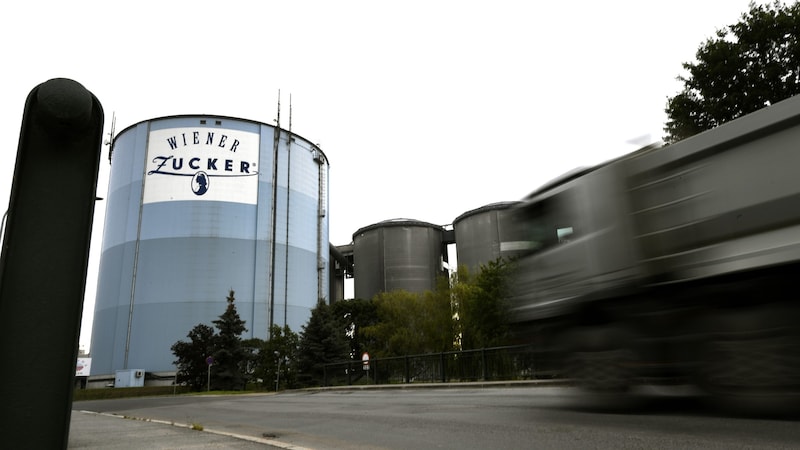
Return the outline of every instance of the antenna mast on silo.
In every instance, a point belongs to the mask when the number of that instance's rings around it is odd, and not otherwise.
[[[288,271],[289,263],[289,241],[290,219],[291,211],[290,207],[291,189],[291,145],[293,140],[292,135],[292,98],[290,92],[289,117],[288,134],[286,148],[287,154],[287,158],[286,199],[286,222],[285,245],[284,263],[285,267],[284,274],[284,317],[283,326],[288,325],[288,301],[289,279]]]
[[[274,130],[273,149],[272,195],[271,198],[271,232],[270,255],[271,262],[269,272],[270,285],[269,288],[269,310],[268,333],[270,340],[272,337],[272,327],[274,323],[275,291],[276,236],[277,202],[278,185],[277,181],[278,173],[278,153],[280,134],[280,90],[278,90],[277,114],[276,125]]]

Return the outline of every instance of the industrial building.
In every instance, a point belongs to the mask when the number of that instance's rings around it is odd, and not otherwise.
[[[527,244],[523,229],[515,220],[511,209],[520,202],[498,202],[465,212],[456,218],[453,222],[458,264],[466,266],[471,273],[477,273],[483,265],[501,258],[512,258],[518,255],[527,248]]]
[[[330,249],[328,237],[328,159],[318,147],[302,137],[272,125],[228,117],[201,115],[162,117],[137,123],[120,132],[113,140],[105,226],[102,248],[91,345],[92,374],[113,374],[118,370],[144,369],[148,372],[175,372],[170,347],[199,323],[209,324],[225,311],[227,292],[235,291],[237,311],[246,323],[246,337],[267,338],[271,324],[300,330],[319,301],[330,301]]]
[[[501,258],[513,258],[527,248],[523,229],[516,221],[510,210],[519,202],[498,202],[465,212],[457,217],[451,226],[434,224],[414,219],[390,219],[361,228],[354,233],[352,244],[335,247],[342,258],[352,264],[351,271],[339,272],[354,275],[354,297],[368,299],[379,293],[400,289],[418,293],[435,289],[438,276],[447,276],[450,265],[447,247],[455,243],[457,264],[466,266],[471,273],[477,273],[483,265]]]
[[[237,118],[203,115],[185,115],[158,118],[137,123],[121,131],[113,140],[105,225],[91,344],[93,378],[133,373],[170,376],[175,370],[171,346],[198,324],[209,324],[225,310],[227,292],[234,290],[237,309],[247,328],[244,338],[268,338],[271,324],[301,330],[317,303],[343,300],[345,280],[353,277],[356,298],[370,298],[379,293],[400,289],[419,293],[436,288],[437,277],[448,275],[448,246],[455,243],[458,260],[472,271],[501,256],[511,256],[521,240],[507,211],[515,202],[491,204],[462,214],[448,227],[412,219],[391,219],[357,229],[350,245],[332,246],[328,239],[328,158],[315,144],[280,127]]]
[[[408,219],[394,219],[381,222],[361,228],[353,234],[354,285],[356,298],[368,299],[379,293],[402,289],[419,293],[436,288],[436,277],[446,276],[445,263],[447,259],[445,232],[444,227],[421,221]]]

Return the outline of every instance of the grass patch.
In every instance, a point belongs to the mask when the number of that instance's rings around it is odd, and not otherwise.
[[[148,386],[144,387],[109,388],[97,389],[78,389],[74,391],[73,397],[73,401],[99,400],[135,397],[160,396],[183,395],[229,395],[244,394],[260,392],[267,392],[258,390],[222,391],[192,391],[186,386],[177,386],[177,388],[172,386]]]
[[[148,386],[144,387],[110,388],[96,389],[78,389],[73,392],[73,401],[92,400],[112,399],[132,397],[159,396],[178,394],[184,394],[190,391],[188,387],[182,386],[175,387],[171,386]]]

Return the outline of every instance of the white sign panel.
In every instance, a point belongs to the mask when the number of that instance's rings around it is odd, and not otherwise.
[[[151,131],[148,142],[143,203],[198,200],[209,201],[220,201],[251,204],[257,204],[259,141],[258,133],[220,128],[176,128]]]
[[[89,376],[91,369],[91,358],[78,358],[76,368],[76,376]]]

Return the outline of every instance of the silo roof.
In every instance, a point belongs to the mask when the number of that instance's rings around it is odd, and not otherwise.
[[[137,126],[144,123],[161,121],[171,119],[189,118],[208,119],[230,120],[242,122],[247,122],[260,125],[265,125],[274,128],[278,128],[282,131],[288,133],[292,136],[295,136],[311,144],[313,142],[294,132],[272,124],[254,120],[224,115],[202,114],[176,114],[157,117],[145,120],[141,120],[126,127],[112,136],[112,141],[116,140],[116,137]],[[327,156],[318,144],[312,144],[314,149],[324,155],[325,161],[329,163]],[[112,143],[112,152],[113,150],[113,142]]]
[[[508,209],[521,202],[518,201],[506,201],[504,202],[498,202],[486,205],[463,213],[456,218],[453,222],[454,223],[458,222],[470,216],[490,211],[499,210],[503,210]]]
[[[412,219],[402,218],[395,218],[386,220],[360,228],[353,234],[353,238],[362,233],[375,229],[393,227],[406,227],[408,226],[433,228],[439,230],[444,230],[444,227],[440,225],[436,225],[428,222]]]

